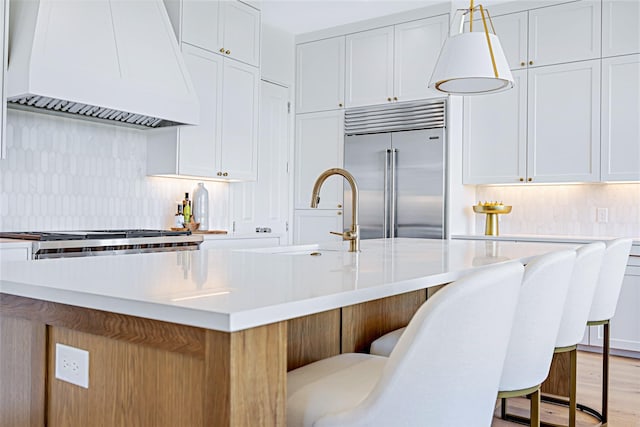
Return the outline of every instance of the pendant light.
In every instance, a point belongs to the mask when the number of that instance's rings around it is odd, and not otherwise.
[[[445,41],[430,81],[429,87],[445,93],[460,95],[477,95],[498,92],[512,88],[514,83],[510,69],[488,13],[482,5],[474,6],[474,1],[470,0],[470,9],[459,9],[454,16],[454,22],[459,15],[460,21],[458,34],[452,35]],[[480,12],[484,31],[473,32],[473,16],[476,9]],[[469,32],[464,32],[465,18],[469,14]]]

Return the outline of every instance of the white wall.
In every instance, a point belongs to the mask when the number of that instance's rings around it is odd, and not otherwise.
[[[197,181],[150,177],[145,176],[147,145],[145,131],[27,112],[9,110],[7,117],[7,158],[0,161],[0,231],[32,231],[125,228],[169,228],[176,208],[175,202],[183,200],[184,192],[192,193]],[[206,186],[210,195],[210,228],[228,228],[228,184],[207,182]]]
[[[262,23],[261,46],[261,75],[262,79],[268,80],[291,88],[294,84],[295,77],[294,60],[295,48],[293,35],[270,25]]]
[[[478,186],[476,190],[476,201],[500,201],[513,206],[512,214],[500,215],[500,234],[544,234],[617,237],[622,236],[640,238],[640,183],[619,184],[586,184],[537,186],[533,185],[511,186]],[[598,223],[596,220],[596,208],[608,208],[608,223]],[[476,214],[476,234],[482,234],[484,229],[485,215]]]

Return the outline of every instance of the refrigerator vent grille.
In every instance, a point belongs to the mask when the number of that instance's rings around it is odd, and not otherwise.
[[[345,110],[345,134],[349,135],[412,130],[439,128],[445,128],[445,121],[446,99],[424,102],[395,103],[390,105],[359,107]]]

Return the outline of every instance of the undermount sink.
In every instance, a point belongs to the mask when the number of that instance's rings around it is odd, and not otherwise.
[[[346,252],[348,248],[346,247],[324,245],[316,244],[312,244],[308,245],[301,245],[281,246],[264,248],[250,249],[245,249],[239,250],[244,252],[265,253],[277,255],[296,255],[319,256],[326,252],[336,253],[337,252]]]

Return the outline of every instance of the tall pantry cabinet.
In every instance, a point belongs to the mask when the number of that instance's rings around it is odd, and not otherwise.
[[[327,168],[343,167],[344,132],[345,48],[345,35],[298,44],[296,48],[296,104],[294,166],[294,220],[293,239],[296,244],[315,243],[325,241],[340,241],[339,237],[328,233],[332,231],[339,231],[343,229],[342,187],[342,177],[332,177],[326,181],[321,190],[321,201],[317,209],[310,209],[311,194],[315,180]]]
[[[159,130],[149,136],[147,171],[148,175],[182,176],[231,181],[255,180],[257,175],[257,153],[260,75],[259,71],[260,21],[259,11],[246,4],[237,1],[189,0],[164,0],[200,101],[200,123],[196,126],[185,126],[177,129]]]

